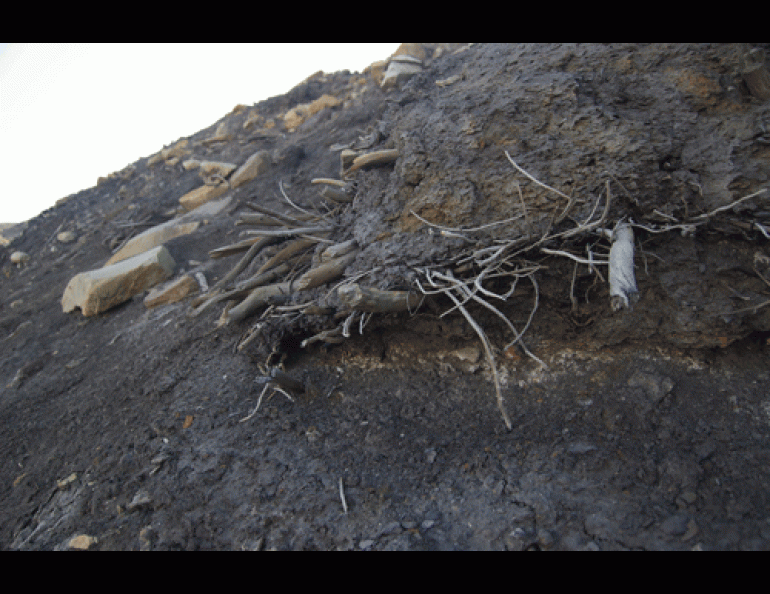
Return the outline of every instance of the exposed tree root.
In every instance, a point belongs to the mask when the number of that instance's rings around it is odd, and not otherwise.
[[[506,150],[505,156],[518,174],[567,202],[544,219],[542,209],[526,202],[517,180],[520,211],[507,218],[474,226],[454,227],[436,224],[410,210],[411,215],[442,236],[463,238],[467,247],[443,262],[428,261],[411,267],[412,277],[403,281],[412,291],[381,290],[361,284],[366,275],[374,279],[381,266],[346,277],[346,271],[361,251],[354,240],[334,241],[347,230],[340,229],[340,214],[352,204],[355,181],[318,178],[310,182],[323,188],[320,198],[330,200],[323,215],[317,208],[305,208],[292,201],[280,183],[279,189],[292,214],[278,212],[250,202],[246,204],[253,212],[241,214],[236,224],[256,227],[245,232],[256,237],[214,250],[209,254],[214,258],[246,252],[232,270],[194,304],[193,316],[216,303],[228,301],[218,325],[231,324],[265,311],[239,346],[239,350],[260,335],[266,316],[290,319],[310,315],[326,318],[332,325],[301,341],[302,348],[317,342],[333,344],[349,338],[357,325],[360,334],[373,314],[415,313],[427,296],[445,295],[454,305],[440,315],[444,317],[458,310],[481,340],[495,386],[497,406],[508,430],[513,427],[505,407],[494,347],[480,323],[468,311],[470,301],[481,306],[499,318],[514,337],[502,350],[518,345],[529,358],[546,368],[546,364],[528,349],[523,339],[538,308],[540,291],[535,273],[546,267],[547,258],[567,258],[575,262],[569,291],[573,314],[578,306],[575,289],[578,267],[585,265],[601,284],[606,282],[598,267],[608,266],[610,306],[613,311],[630,306],[630,299],[637,291],[634,269],[634,227],[653,234],[676,230],[689,234],[713,218],[766,191],[762,189],[712,211],[681,220],[659,212],[666,225],[619,221],[613,226],[608,225],[613,204],[609,177],[627,193],[620,182],[609,174],[598,197],[580,203],[594,205],[581,223],[570,216],[580,200],[537,179],[513,160]],[[534,291],[534,302],[526,323],[520,332],[493,302],[510,300],[522,278],[527,278]],[[389,149],[359,157],[345,175],[371,165],[393,163],[399,153]],[[267,258],[248,279],[236,280],[266,246],[281,243],[280,250]],[[608,258],[595,257],[596,238],[610,241]],[[528,232],[508,237],[504,229],[523,219]],[[534,223],[548,222],[544,232],[535,233]],[[754,228],[768,238],[768,230],[756,223]],[[766,307],[769,301],[733,313]],[[302,291],[306,296],[301,303],[291,303]],[[312,292],[333,282],[338,282],[328,290]],[[575,224],[564,230],[563,224],[569,220]]]

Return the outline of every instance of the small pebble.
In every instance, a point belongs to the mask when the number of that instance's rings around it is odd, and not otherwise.
[[[10,261],[15,264],[19,268],[30,260],[30,256],[26,253],[21,251],[14,251],[10,257]]]
[[[76,236],[74,232],[70,231],[64,231],[57,234],[57,240],[63,243],[69,243],[75,240]]]
[[[688,516],[684,514],[673,514],[661,523],[661,530],[669,535],[678,536],[685,534],[688,528],[689,520]]]
[[[360,540],[358,547],[362,550],[367,550],[371,548],[374,543],[374,541],[370,539]]]
[[[68,541],[67,546],[69,549],[82,550],[86,550],[98,542],[98,538],[84,534],[80,534],[73,537]]]

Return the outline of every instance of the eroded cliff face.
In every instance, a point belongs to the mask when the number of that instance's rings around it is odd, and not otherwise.
[[[541,273],[541,307],[531,330],[553,340],[564,332],[601,345],[630,340],[653,340],[677,346],[704,347],[723,346],[752,332],[770,330],[770,309],[747,309],[765,301],[768,286],[758,273],[765,271],[767,231],[767,168],[770,155],[766,126],[770,105],[741,88],[739,68],[742,47],[726,45],[483,46],[437,61],[432,72],[412,78],[382,116],[392,142],[402,153],[392,172],[379,170],[360,173],[358,194],[349,215],[354,237],[366,246],[356,272],[401,256],[406,263],[442,263],[478,242],[553,235],[557,237],[522,254],[521,258],[548,266]],[[613,198],[603,227],[613,227],[620,219],[634,223],[639,301],[632,310],[611,314],[606,284],[591,273],[589,266],[557,256],[546,257],[540,247],[566,251],[585,260],[589,246],[597,259],[605,261],[609,243],[590,231],[562,241],[557,234],[598,219],[605,205],[607,180]],[[513,222],[466,235],[471,241],[442,237],[413,214],[438,225],[466,230],[521,215]],[[540,181],[575,200],[567,216],[562,214],[569,199],[534,183],[510,164],[505,151],[520,167]],[[435,83],[459,74],[461,78],[446,87]],[[720,211],[723,207],[759,191],[756,197]],[[553,317],[570,319],[566,326],[555,324]],[[605,276],[607,267],[596,267]]]
[[[360,73],[317,73],[284,95],[235,109],[215,124],[140,160],[37,216],[0,253],[4,276],[0,327],[6,336],[2,363],[5,480],[2,545],[20,549],[60,546],[76,529],[101,531],[101,546],[164,548],[256,543],[294,548],[267,505],[305,510],[318,548],[360,546],[380,511],[352,517],[336,537],[337,516],[298,503],[306,470],[337,489],[337,473],[357,468],[351,510],[364,510],[367,488],[401,472],[399,463],[379,468],[377,455],[399,450],[407,433],[421,452],[401,461],[412,478],[393,479],[402,491],[415,491],[409,508],[421,508],[424,467],[412,460],[429,451],[436,485],[466,485],[452,474],[469,454],[458,445],[468,433],[478,447],[494,432],[500,459],[557,465],[548,444],[566,425],[591,443],[567,446],[572,457],[596,451],[597,463],[571,460],[584,476],[602,485],[602,468],[617,468],[618,435],[628,436],[623,483],[607,487],[606,506],[638,476],[644,479],[637,506],[666,500],[673,480],[685,509],[694,496],[720,510],[721,495],[698,486],[738,463],[745,479],[753,465],[731,459],[729,430],[713,414],[728,405],[707,390],[708,357],[719,357],[743,383],[732,410],[751,410],[757,427],[733,429],[760,458],[766,423],[761,393],[742,363],[762,369],[770,326],[770,217],[768,179],[770,109],[758,47],[741,44],[404,44],[396,55]],[[90,316],[62,312],[61,298],[71,278],[122,259],[121,249],[156,249],[161,241],[173,261],[171,285],[195,292],[145,302],[139,284],[120,288],[118,304]],[[568,535],[556,507],[582,506],[609,526],[614,515],[564,491],[544,516],[536,503],[551,486],[503,464],[494,496],[550,519],[550,547],[586,538],[647,548],[665,540],[639,511],[640,537],[620,539],[587,520],[579,538]],[[614,228],[631,229],[636,292],[626,306],[612,306],[608,268]],[[283,362],[293,379],[304,378],[308,392],[255,411],[250,419],[269,428],[259,438],[242,422],[271,374]],[[200,494],[214,484],[223,485],[215,500],[260,535],[244,528],[177,535],[174,527],[208,513]],[[466,542],[516,547],[542,539],[537,534],[520,542],[508,535],[474,535]],[[268,463],[232,453],[251,439],[277,459]],[[88,469],[70,490],[41,491],[80,467]],[[262,496],[251,513],[234,504],[254,487]],[[666,462],[666,452],[710,450],[717,454]],[[445,548],[461,532],[446,510]],[[685,521],[671,533],[693,545],[693,527]],[[509,521],[483,511],[473,508],[483,526]],[[381,306],[365,309],[350,300],[363,292]],[[315,468],[329,450],[341,456],[325,470]],[[680,424],[704,440],[691,443],[673,429]],[[500,411],[508,411],[506,434],[494,405],[495,384]],[[133,515],[118,528],[108,528],[127,507]],[[74,507],[98,517],[84,528]],[[269,296],[244,307],[257,288]],[[351,412],[343,406],[354,393],[362,395]],[[553,401],[543,411],[543,385]],[[467,484],[467,501],[482,499]],[[366,410],[378,410],[367,430]]]

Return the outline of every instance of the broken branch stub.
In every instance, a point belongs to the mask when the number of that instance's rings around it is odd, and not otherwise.
[[[324,226],[313,226],[311,227],[302,227],[286,229],[268,230],[250,230],[246,232],[250,235],[257,235],[265,237],[289,237],[294,235],[327,233],[332,231],[332,228]]]
[[[320,196],[333,202],[342,203],[350,203],[353,201],[353,197],[348,195],[344,190],[339,188],[327,186],[320,192]]]
[[[291,290],[291,282],[284,282],[276,284],[259,287],[253,290],[241,303],[236,306],[231,308],[223,314],[220,325],[223,325],[246,318],[252,313],[261,307],[268,304],[269,300],[277,296],[290,294]]]
[[[352,173],[361,168],[372,166],[385,164],[393,162],[398,158],[400,152],[396,149],[384,149],[382,150],[374,151],[360,155],[354,158],[350,167],[346,172],[346,175]]]
[[[345,284],[337,290],[338,297],[345,306],[350,309],[365,312],[389,313],[393,312],[412,311],[420,305],[421,296],[416,293],[405,291],[384,291],[368,287],[362,287],[356,283]]]
[[[634,235],[631,226],[626,223],[618,223],[612,234],[612,244],[609,257],[609,270],[610,300],[613,311],[629,307],[629,299],[638,294],[634,271]]]
[[[284,226],[286,223],[271,216],[260,213],[241,213],[235,223],[236,226],[241,225],[251,225],[274,226]]]
[[[341,276],[346,268],[354,261],[357,255],[357,251],[321,264],[309,270],[300,277],[294,284],[295,290],[308,290],[320,286]]]
[[[253,245],[258,242],[262,238],[250,238],[231,245],[225,246],[209,251],[209,257],[213,259],[221,258],[225,257],[246,251]]]
[[[289,243],[273,256],[270,258],[258,269],[256,274],[260,274],[274,267],[287,260],[296,254],[315,245],[317,240],[303,238],[299,238]]]
[[[256,288],[239,304],[231,308],[223,315],[220,325],[223,325],[246,318],[260,308],[268,304],[270,300],[280,296],[289,295],[293,292],[307,290],[320,286],[341,276],[348,265],[354,261],[357,253],[352,253],[312,268],[306,272],[295,282],[288,281]]]
[[[325,262],[340,256],[345,255],[357,248],[357,244],[355,240],[350,240],[332,245],[324,249],[319,256],[320,262]]]

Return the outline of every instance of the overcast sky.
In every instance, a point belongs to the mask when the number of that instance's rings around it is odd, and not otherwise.
[[[283,94],[317,70],[359,72],[374,61],[388,58],[399,45],[395,43],[376,44],[0,44],[0,223],[18,222],[32,218],[63,197],[95,185],[97,178],[121,169],[140,158],[154,154],[165,145],[210,126],[240,103],[250,105],[272,96]]]

